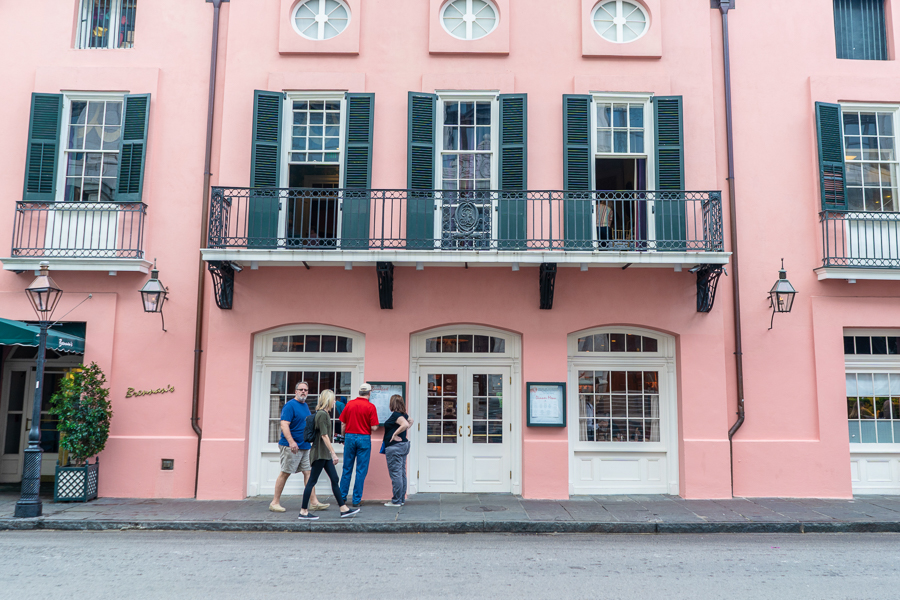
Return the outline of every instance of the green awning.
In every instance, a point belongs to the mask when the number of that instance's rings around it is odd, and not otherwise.
[[[35,325],[30,325],[22,322],[0,318],[0,344],[38,347],[40,328]],[[79,354],[84,354],[84,338],[51,329],[48,331],[47,348],[59,352]]]

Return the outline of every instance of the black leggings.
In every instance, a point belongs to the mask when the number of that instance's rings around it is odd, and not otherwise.
[[[304,490],[302,505],[302,509],[308,509],[309,499],[323,469],[328,476],[331,482],[332,490],[336,502],[339,506],[343,504],[341,500],[341,495],[339,487],[339,479],[334,465],[331,459],[322,459],[312,462],[310,476]]]

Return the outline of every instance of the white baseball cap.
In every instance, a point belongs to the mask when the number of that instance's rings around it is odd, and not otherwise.
[[[360,385],[359,390],[360,393],[369,392],[372,390],[372,386],[368,383],[365,383],[365,382]]]

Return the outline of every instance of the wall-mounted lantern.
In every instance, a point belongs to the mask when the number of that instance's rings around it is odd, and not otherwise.
[[[787,280],[782,258],[782,266],[779,272],[779,278],[770,290],[769,295],[770,305],[773,311],[769,329],[771,330],[773,326],[775,313],[787,313],[791,312],[793,302],[797,292],[790,282]]]
[[[154,260],[154,267],[151,271],[151,277],[140,290],[144,311],[150,313],[160,313],[162,320],[162,328],[164,332],[166,331],[164,323],[163,306],[168,294],[168,288],[161,283],[159,279],[159,274]]]

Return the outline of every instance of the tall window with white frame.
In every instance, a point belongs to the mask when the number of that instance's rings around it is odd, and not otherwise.
[[[116,196],[122,128],[123,100],[120,96],[103,97],[66,97],[67,126],[65,130],[64,158],[65,184],[60,191],[62,200],[69,202],[113,202]]]
[[[291,116],[288,155],[288,185],[291,190],[286,213],[288,246],[321,247],[332,247],[338,235],[339,199],[336,189],[341,186],[343,100],[341,96],[327,97],[303,97],[298,96],[287,99]]]
[[[76,48],[83,49],[121,49],[133,47],[137,0],[81,0],[78,16],[76,42]]]
[[[647,118],[649,111],[649,98],[614,98],[596,97],[595,102],[595,189],[599,192],[595,208],[595,221],[594,234],[601,248],[615,247],[619,242],[631,243],[632,240],[647,239],[648,216],[644,203],[635,202],[648,187]]]
[[[897,201],[898,163],[896,144],[897,109],[871,109],[848,105],[842,107],[846,178],[845,186],[848,209],[852,211],[885,212],[898,212],[900,205]]]
[[[490,191],[495,187],[495,163],[494,128],[496,121],[496,98],[486,97],[482,99],[441,99],[439,105],[440,109],[441,147],[439,155],[440,166],[441,208],[436,229],[440,231],[442,247],[446,249],[473,249],[489,247],[492,235],[493,225],[493,196]]]

